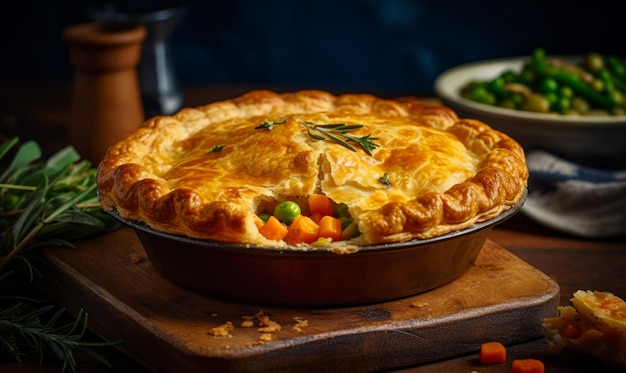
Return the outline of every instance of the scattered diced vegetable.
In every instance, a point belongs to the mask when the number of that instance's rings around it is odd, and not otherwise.
[[[283,201],[275,207],[274,214],[275,217],[282,222],[288,225],[292,223],[301,213],[301,209],[299,205],[295,202],[291,201]]]
[[[479,361],[483,364],[489,364],[502,363],[506,361],[506,347],[499,342],[493,342],[487,342],[482,344],[480,349],[479,356]]]
[[[333,215],[340,218],[343,217],[348,217],[349,215],[348,207],[346,204],[342,203],[340,204],[338,204],[335,208],[334,214]]]
[[[512,368],[511,373],[544,373],[545,368],[543,362],[539,360],[535,359],[515,359],[512,364]]]
[[[288,227],[287,235],[282,240],[291,245],[295,245],[303,243],[308,244],[315,242],[318,238],[319,230],[319,225],[310,218],[304,215],[298,215]]]
[[[312,215],[317,213],[323,216],[332,215],[334,210],[334,205],[330,198],[323,194],[313,194],[308,197],[309,210]]]
[[[322,214],[318,213],[314,213],[310,215],[310,216],[312,220],[319,224],[320,221],[323,216]]]
[[[281,223],[275,216],[270,216],[267,222],[260,227],[259,231],[262,235],[268,239],[273,240],[279,241],[283,239],[287,235],[288,231],[287,227]]]
[[[332,242],[351,239],[358,236],[358,228],[352,221],[347,205],[340,203],[336,203],[324,194],[312,194],[305,200],[309,208],[301,207],[296,201],[302,201],[301,198],[288,199],[275,205],[271,214],[262,210],[255,218],[255,222],[261,234],[267,238],[278,241],[283,240],[290,245],[309,244],[316,246],[327,246]]]
[[[321,218],[319,222],[319,231],[318,236],[332,239],[332,241],[338,241],[342,239],[342,224],[341,220],[330,215],[326,215]]]

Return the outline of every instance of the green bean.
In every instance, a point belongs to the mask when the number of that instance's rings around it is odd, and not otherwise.
[[[552,77],[558,82],[569,86],[579,95],[587,99],[594,104],[602,108],[609,109],[616,107],[618,103],[611,97],[603,95],[592,88],[579,79],[578,77],[558,69],[548,69],[545,74]]]

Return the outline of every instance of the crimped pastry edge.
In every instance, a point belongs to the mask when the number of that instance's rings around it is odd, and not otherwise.
[[[282,94],[269,91],[253,91],[240,97],[195,108],[186,108],[172,116],[152,118],[126,136],[125,140],[113,145],[99,166],[97,179],[101,204],[105,210],[115,209],[123,218],[143,221],[155,229],[197,238],[229,242],[239,242],[281,247],[285,243],[267,240],[259,235],[250,237],[249,232],[256,230],[250,206],[213,202],[209,206],[203,205],[203,198],[189,189],[168,190],[160,180],[134,161],[140,156],[147,156],[153,146],[166,147],[178,139],[171,137],[155,136],[158,131],[170,135],[174,133],[190,134],[206,126],[239,116],[273,114],[280,111],[286,103],[307,111],[333,108],[357,112],[374,111],[391,115],[416,115],[428,118],[431,126],[443,128],[453,123],[449,130],[459,137],[468,136],[467,147],[480,147],[507,155],[492,162],[488,158],[483,168],[470,180],[454,186],[444,193],[425,193],[410,203],[390,203],[380,209],[356,218],[363,235],[355,242],[361,245],[429,238],[469,227],[476,223],[490,219],[515,205],[522,198],[528,176],[523,149],[512,139],[477,120],[461,119],[448,107],[425,105],[414,99],[398,100],[384,99],[365,94],[348,94],[336,96],[323,91],[304,91]],[[185,132],[168,131],[168,126],[180,126],[182,122],[188,125]],[[157,220],[149,217],[156,212],[164,217]],[[134,139],[131,147],[119,145]],[[474,207],[469,210],[465,207],[469,202]]]

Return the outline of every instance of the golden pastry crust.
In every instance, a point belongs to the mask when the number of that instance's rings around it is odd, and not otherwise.
[[[110,148],[99,167],[97,180],[101,204],[105,210],[116,209],[121,217],[144,222],[157,230],[204,239],[279,247],[285,243],[266,240],[255,225],[254,215],[269,205],[291,198],[304,198],[313,193],[323,193],[338,203],[345,203],[361,234],[356,243],[360,245],[428,238],[454,231],[494,217],[516,204],[525,192],[528,175],[523,149],[514,140],[477,120],[461,119],[449,108],[424,104],[414,99],[390,100],[363,94],[334,95],[320,91],[304,91],[280,94],[268,91],[254,91],[240,97],[195,108],[186,108],[173,115],[152,118]],[[329,140],[321,141],[309,135],[302,122],[317,124],[342,123],[363,125],[349,133],[356,136],[372,135],[377,146],[370,155],[356,145],[354,151]],[[257,127],[265,121],[285,123],[272,125],[271,129]],[[388,183],[380,182],[382,175],[388,176]]]

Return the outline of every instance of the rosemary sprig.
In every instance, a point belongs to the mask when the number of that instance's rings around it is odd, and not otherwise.
[[[318,140],[322,140],[329,139],[350,150],[356,152],[356,149],[348,142],[353,142],[364,150],[368,155],[372,155],[372,151],[379,145],[372,142],[380,138],[371,137],[371,134],[359,137],[351,135],[347,132],[364,127],[360,124],[350,125],[346,125],[345,123],[325,124],[314,124],[310,122],[302,121],[297,121],[307,127],[307,132],[309,136]],[[319,135],[312,132],[314,131],[322,135]]]
[[[87,330],[88,314],[81,309],[74,321],[59,325],[62,321],[65,311],[64,309],[56,310],[54,305],[48,305],[37,307],[38,300],[25,298],[25,302],[20,302],[0,311],[0,350],[4,350],[9,358],[17,362],[22,362],[25,355],[31,355],[41,362],[47,355],[51,354],[62,361],[61,371],[71,370],[76,373],[76,362],[73,354],[74,350],[83,352],[107,367],[111,367],[110,363],[100,355],[94,352],[89,348],[100,346],[109,346],[111,343],[82,341]],[[15,343],[23,339],[31,344]],[[48,322],[43,322],[44,318],[48,318]]]
[[[373,150],[380,146],[373,141],[380,139],[375,137],[371,137],[371,133],[364,136],[358,137],[348,133],[349,132],[364,127],[360,124],[349,125],[344,123],[316,124],[306,121],[298,120],[298,122],[307,128],[307,134],[312,138],[322,141],[328,139],[352,151],[357,152],[356,148],[350,144],[353,143],[365,151],[368,155],[372,155]],[[276,125],[285,123],[289,117],[279,121],[270,121],[266,120],[254,129],[264,129],[271,130]]]
[[[54,246],[73,247],[73,241],[120,228],[120,224],[101,210],[96,194],[95,170],[88,161],[80,161],[80,155],[70,146],[54,154],[46,161],[41,161],[41,151],[37,143],[30,141],[23,144],[18,148],[8,166],[0,175],[0,286],[3,295],[0,299],[0,355],[18,362],[25,358],[47,355],[54,356],[62,361],[64,372],[67,368],[75,372],[76,366],[73,351],[81,351],[108,365],[104,359],[88,348],[113,344],[104,342],[94,344],[82,341],[88,318],[84,311],[80,312],[73,323],[58,327],[62,311],[52,311],[59,307],[30,297],[6,295],[18,288],[28,288],[36,275],[40,274],[31,261],[40,258],[38,248]],[[17,137],[0,144],[0,160],[19,143]],[[42,321],[46,316],[51,316],[47,322]]]

